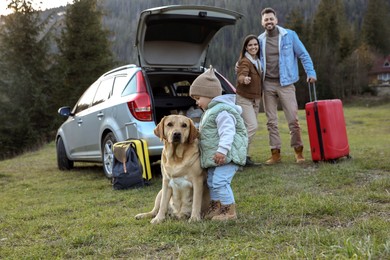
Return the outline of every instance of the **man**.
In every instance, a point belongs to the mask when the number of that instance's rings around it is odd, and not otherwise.
[[[303,154],[303,143],[301,137],[301,130],[298,119],[298,107],[297,103],[294,83],[299,80],[297,57],[299,58],[304,68],[307,75],[307,81],[313,83],[316,81],[316,73],[311,59],[309,54],[297,35],[294,31],[277,26],[278,21],[276,16],[276,12],[271,8],[266,8],[261,12],[262,20],[262,25],[266,30],[258,37],[260,44],[260,58],[263,71],[263,102],[267,120],[267,127],[269,134],[269,142],[271,150],[271,157],[264,163],[269,165],[277,163],[281,161],[281,141],[278,128],[278,116],[277,112],[278,98],[280,101],[289,127],[291,139],[290,144],[294,149],[296,162],[301,163],[305,161]]]

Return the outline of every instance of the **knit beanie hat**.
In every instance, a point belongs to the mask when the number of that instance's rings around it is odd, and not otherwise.
[[[190,91],[189,93],[191,97],[197,96],[213,98],[222,94],[222,89],[221,84],[217,77],[216,78],[214,70],[211,65],[210,68],[196,78],[190,87]]]

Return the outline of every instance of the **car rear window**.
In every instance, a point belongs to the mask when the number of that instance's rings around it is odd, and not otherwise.
[[[164,14],[163,17],[160,15],[151,15],[146,22],[148,29],[145,36],[145,41],[173,41],[186,42],[200,44],[204,42],[209,37],[211,33],[215,33],[221,26],[216,22],[216,18],[212,18],[204,17],[202,20],[196,19],[192,16],[182,15],[172,15],[168,20],[168,15]],[[213,22],[209,23],[211,18]]]

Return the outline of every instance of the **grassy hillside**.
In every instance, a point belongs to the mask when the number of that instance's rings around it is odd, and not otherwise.
[[[218,223],[207,221],[190,224],[184,221],[169,220],[157,226],[150,224],[148,220],[134,220],[136,214],[151,209],[156,194],[160,188],[161,181],[158,177],[154,179],[151,186],[139,190],[113,191],[99,165],[76,164],[75,171],[61,172],[56,168],[55,145],[51,143],[39,151],[23,155],[14,159],[0,162],[0,259],[47,259],[60,258],[112,259],[123,258],[130,259],[149,258],[192,259],[196,258],[215,259],[221,258],[256,259],[390,259],[390,249],[390,104],[376,106],[366,105],[344,107],[352,160],[340,160],[337,164],[311,163],[304,111],[300,111],[301,121],[304,130],[306,163],[298,166],[293,161],[293,151],[288,146],[288,133],[282,112],[280,116],[284,146],[282,150],[283,163],[275,166],[263,166],[246,169],[236,175],[232,183],[238,207],[239,219],[234,222]],[[264,114],[259,114],[261,127],[256,138],[257,145],[252,152],[255,161],[264,161],[269,155]]]

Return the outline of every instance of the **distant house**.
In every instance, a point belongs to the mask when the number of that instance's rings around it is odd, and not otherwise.
[[[370,86],[375,88],[377,92],[378,95],[390,95],[390,55],[387,56],[379,59],[374,63],[374,64],[372,68],[369,73],[369,84]]]

